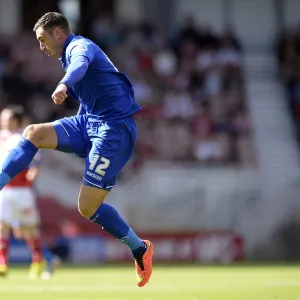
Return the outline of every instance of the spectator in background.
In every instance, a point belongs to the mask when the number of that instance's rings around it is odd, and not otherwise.
[[[191,95],[187,89],[189,83],[187,77],[183,74],[178,74],[174,79],[172,83],[171,89],[166,92],[164,99],[164,116],[167,118],[176,118],[176,117],[184,119],[190,119],[195,113],[195,108],[192,99]]]

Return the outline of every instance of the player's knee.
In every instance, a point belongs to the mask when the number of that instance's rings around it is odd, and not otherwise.
[[[98,208],[99,207],[96,207],[89,204],[91,203],[87,203],[80,201],[78,203],[78,210],[82,216],[89,219],[94,215]]]
[[[41,143],[44,138],[44,132],[42,128],[38,125],[30,125],[26,127],[23,133],[23,137],[24,137],[30,141],[38,148],[41,146]]]

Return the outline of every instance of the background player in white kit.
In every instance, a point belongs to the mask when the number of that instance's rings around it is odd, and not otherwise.
[[[0,275],[4,276],[8,273],[9,240],[11,229],[17,226],[19,231],[26,242],[31,252],[32,258],[32,262],[29,275],[32,279],[42,276],[45,266],[42,251],[40,233],[39,228],[40,220],[38,211],[36,207],[36,196],[33,188],[33,184],[37,177],[39,172],[39,168],[40,158],[38,153],[31,165],[12,180],[0,193]],[[25,115],[22,107],[16,106],[11,106],[3,110],[0,115],[0,162],[4,159],[11,150],[17,144],[21,137],[24,126]]]

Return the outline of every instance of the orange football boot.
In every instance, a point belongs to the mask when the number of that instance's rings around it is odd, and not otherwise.
[[[144,287],[142,286],[146,285],[150,278],[152,273],[152,258],[154,254],[154,246],[150,241],[146,240],[143,241],[147,244],[147,248],[146,252],[140,257],[142,258],[135,259],[135,263],[137,280],[137,285],[140,287]]]

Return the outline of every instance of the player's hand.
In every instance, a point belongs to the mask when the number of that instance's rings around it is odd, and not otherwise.
[[[62,83],[58,85],[52,95],[52,98],[55,104],[59,105],[63,103],[68,96],[67,93],[67,86],[64,84]]]

